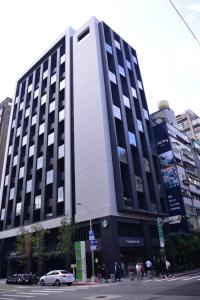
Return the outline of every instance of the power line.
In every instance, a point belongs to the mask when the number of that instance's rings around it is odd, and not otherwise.
[[[171,0],[169,0],[169,1],[180,17],[190,32],[197,42],[200,47],[200,42],[196,36],[195,35],[191,28],[189,26],[180,13]]]

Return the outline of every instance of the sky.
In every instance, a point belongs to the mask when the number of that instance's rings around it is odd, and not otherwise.
[[[37,59],[69,26],[77,30],[89,19],[94,16],[106,23],[134,48],[136,49],[140,67],[147,100],[150,113],[156,111],[160,100],[168,100],[171,108],[178,114],[190,109],[200,116],[200,47],[180,18],[168,0],[61,0],[8,0],[0,2],[0,103],[8,96],[14,98],[16,83],[19,78]],[[200,41],[200,0],[173,0],[174,3]]]

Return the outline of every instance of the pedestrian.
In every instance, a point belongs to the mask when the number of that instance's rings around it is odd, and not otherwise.
[[[152,262],[148,259],[146,262],[147,276],[150,280],[152,277]]]
[[[102,266],[102,270],[101,275],[102,273],[102,278],[104,279],[105,283],[108,283],[109,274],[108,269],[104,263]]]
[[[118,262],[115,261],[114,264],[115,279],[116,282],[118,278],[118,281],[122,280],[121,279],[121,267]]]
[[[147,271],[151,271],[152,269],[152,263],[149,259],[146,261],[146,265]]]
[[[165,279],[166,277],[166,266],[165,261],[162,257],[161,262],[161,266],[162,278]]]
[[[102,267],[103,266],[99,265],[97,267],[97,278],[99,283],[102,283]]]
[[[121,262],[121,277],[123,278],[125,275],[125,266],[124,262]]]
[[[157,258],[155,265],[156,270],[156,274],[157,278],[160,278],[162,271],[162,266],[160,258]]]
[[[138,262],[137,262],[135,267],[136,269],[136,276],[137,280],[140,280],[142,276],[141,271],[141,264]]]
[[[143,279],[145,271],[144,265],[142,261],[140,262],[141,272],[141,279]]]
[[[168,278],[170,273],[173,279],[174,277],[174,275],[171,267],[171,263],[166,259],[165,262],[166,271],[166,275]]]

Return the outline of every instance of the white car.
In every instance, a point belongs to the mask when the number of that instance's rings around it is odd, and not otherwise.
[[[40,278],[40,285],[44,286],[45,285],[54,285],[58,286],[61,284],[65,284],[70,285],[75,281],[74,276],[74,275],[66,270],[54,270],[49,272]]]

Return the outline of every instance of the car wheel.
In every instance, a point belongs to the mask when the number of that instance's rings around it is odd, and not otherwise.
[[[69,286],[73,285],[72,284],[72,282],[66,284]]]
[[[60,286],[60,281],[57,279],[55,282],[55,286]]]
[[[40,283],[41,286],[45,286],[45,284],[44,280],[41,280]]]

